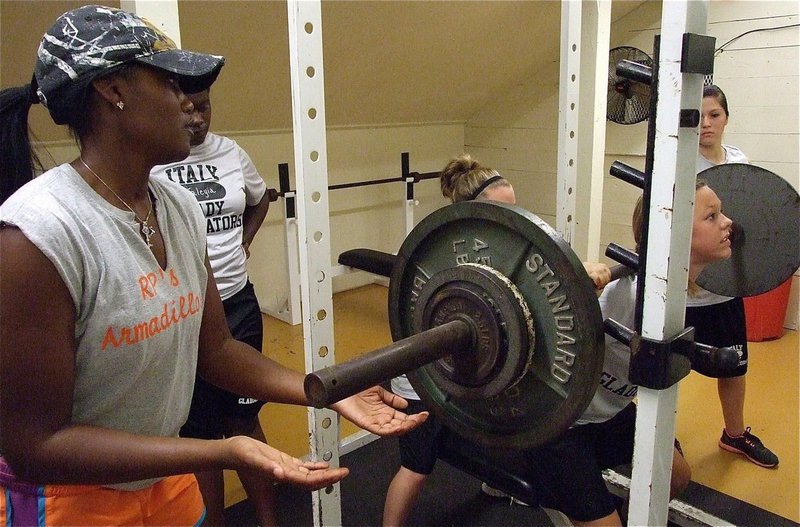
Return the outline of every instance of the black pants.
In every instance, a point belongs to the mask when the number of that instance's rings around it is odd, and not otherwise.
[[[240,396],[212,385],[197,376],[188,420],[180,430],[180,436],[204,439],[218,439],[224,437],[222,426],[224,416],[246,419],[255,418],[265,402]],[[259,351],[262,351],[263,333],[263,323],[259,305],[252,284],[248,281],[244,288],[223,302],[227,322],[234,338],[250,345]]]

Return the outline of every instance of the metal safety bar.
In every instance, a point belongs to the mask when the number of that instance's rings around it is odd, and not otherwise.
[[[375,179],[328,185],[329,191],[391,183],[402,182],[414,184],[424,180],[439,178],[440,171],[423,173],[408,171],[408,152],[401,153],[401,161],[403,169],[402,175],[397,177]],[[270,201],[277,201],[277,199],[285,197],[290,194],[295,196],[295,190],[290,188],[288,176],[288,163],[282,163],[278,165],[280,180],[280,188],[276,189],[272,188],[268,190]],[[410,198],[407,195],[407,199],[413,199],[413,192]]]

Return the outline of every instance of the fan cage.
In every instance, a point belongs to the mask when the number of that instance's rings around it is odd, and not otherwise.
[[[652,58],[643,51],[637,48],[628,46],[623,46],[612,49],[609,54],[608,86],[607,91],[607,119],[618,124],[635,124],[646,120],[649,115],[650,88],[648,84],[628,79],[617,74],[616,69],[618,63],[624,59],[653,68]]]

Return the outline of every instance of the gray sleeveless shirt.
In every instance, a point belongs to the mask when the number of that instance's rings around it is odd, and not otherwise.
[[[64,164],[49,171],[27,184],[0,206],[0,223],[15,225],[54,265],[68,289],[76,309],[75,336],[77,346],[72,422],[155,436],[176,436],[188,413],[196,370],[197,350],[207,277],[205,265],[205,224],[192,195],[175,183],[150,181],[156,214],[166,247],[167,265],[163,270],[139,233],[133,213],[116,208],[99,196],[70,165]],[[111,486],[123,489],[142,489],[158,480],[148,480]],[[32,360],[36,360],[36,350],[30,350]],[[43,306],[41,316],[47,316],[47,307]]]

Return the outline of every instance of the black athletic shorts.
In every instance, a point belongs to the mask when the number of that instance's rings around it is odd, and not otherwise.
[[[742,299],[737,297],[729,301],[712,305],[687,307],[686,312],[685,327],[691,326],[695,328],[694,341],[716,347],[735,347],[739,355],[739,365],[732,373],[720,373],[709,362],[701,360],[693,361],[692,369],[708,377],[719,378],[738,377],[746,374],[748,366],[748,355],[744,303]]]
[[[407,469],[419,474],[430,475],[438,458],[445,439],[450,432],[432,413],[424,423],[407,433],[399,436],[399,445],[401,465]],[[403,411],[409,415],[427,410],[426,406],[420,400],[407,399],[409,406]]]
[[[180,431],[180,436],[204,439],[218,439],[224,437],[223,422],[225,416],[240,419],[251,419],[257,416],[264,402],[240,396],[212,385],[197,377],[188,419]],[[228,299],[223,301],[223,305],[229,327],[234,338],[244,342],[261,351],[263,338],[263,323],[260,309],[252,283],[248,282],[244,288]]]
[[[573,520],[588,521],[605,517],[615,510],[614,498],[607,488],[602,473],[603,469],[631,463],[633,454],[636,408],[632,402],[607,422],[581,425],[571,428],[557,441],[524,452],[527,475],[540,496],[540,505],[561,511]]]

